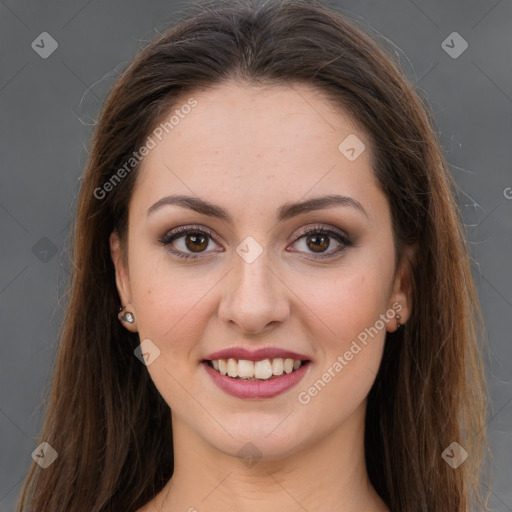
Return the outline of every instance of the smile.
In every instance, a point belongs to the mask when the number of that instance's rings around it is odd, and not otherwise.
[[[255,381],[260,380],[269,380],[277,378],[285,373],[289,374],[298,369],[306,361],[296,360],[289,358],[284,359],[282,358],[266,359],[257,361],[229,358],[231,359],[221,359],[209,361],[207,363],[222,375],[227,375],[232,378],[243,380]]]
[[[278,358],[256,361],[231,359],[206,360],[201,363],[210,377],[219,388],[226,393],[237,398],[246,399],[265,399],[274,397],[283,393],[293,387],[305,376],[311,365],[311,361]]]

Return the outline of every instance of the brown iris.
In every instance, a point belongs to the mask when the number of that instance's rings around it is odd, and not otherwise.
[[[312,235],[307,237],[306,242],[311,249],[313,250],[309,243],[312,239],[316,241],[317,242],[313,242],[313,245],[322,245],[320,251],[314,251],[317,252],[321,252],[329,247],[329,237],[325,235]]]
[[[200,234],[190,234],[185,237],[185,244],[188,250],[192,250],[197,249],[199,250],[194,252],[200,252],[206,249],[208,245],[208,237],[204,235]]]

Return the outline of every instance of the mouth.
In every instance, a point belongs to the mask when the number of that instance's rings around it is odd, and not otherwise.
[[[312,361],[297,353],[275,349],[261,349],[253,352],[240,348],[225,350],[211,354],[208,358],[201,361],[202,365],[214,384],[225,393],[239,399],[251,399],[256,400],[269,399],[284,393],[296,385],[308,372],[312,365]]]
[[[239,346],[234,346],[210,354],[201,361],[203,367],[216,386],[226,393],[240,399],[265,399],[274,397],[283,393],[297,384],[308,372],[312,365],[312,360],[306,355],[275,347],[264,347],[254,350]]]
[[[288,375],[295,372],[311,361],[306,360],[287,358],[282,358],[264,359],[255,361],[244,359],[229,358],[225,359],[203,360],[204,363],[223,376],[227,376],[235,380],[251,382],[265,382],[281,378],[284,375]]]

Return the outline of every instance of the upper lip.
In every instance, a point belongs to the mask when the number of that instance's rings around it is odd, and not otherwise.
[[[275,347],[268,347],[255,350],[251,350],[241,347],[231,347],[212,353],[205,358],[205,360],[234,359],[243,360],[258,361],[266,359],[281,358],[286,359],[288,358],[296,360],[309,360],[308,356],[291,351],[282,349]]]

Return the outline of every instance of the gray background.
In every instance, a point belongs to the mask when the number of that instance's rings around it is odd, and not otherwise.
[[[2,353],[0,359],[0,512],[13,510],[31,461],[44,411],[41,402],[53,369],[57,335],[66,299],[61,295],[69,267],[64,250],[94,119],[115,78],[142,45],[164,29],[188,3],[160,0],[152,2],[108,0],[30,2],[17,0],[0,0],[0,232],[0,308]],[[460,202],[471,244],[474,273],[483,307],[490,349],[485,358],[493,403],[489,414],[488,428],[494,457],[494,479],[490,504],[492,511],[512,511],[512,346],[510,338],[512,311],[511,233],[512,221],[512,161],[511,0],[388,0],[350,1],[338,0],[331,3],[394,42],[406,74],[428,97],[452,172],[463,193]],[[45,60],[30,45],[42,32],[48,32],[58,43],[58,49]],[[458,32],[470,46],[457,58],[452,58],[441,45],[451,32]],[[452,51],[461,50],[460,41],[454,41]]]

